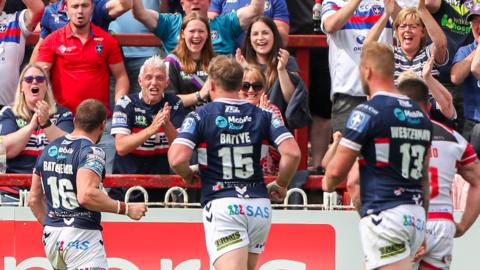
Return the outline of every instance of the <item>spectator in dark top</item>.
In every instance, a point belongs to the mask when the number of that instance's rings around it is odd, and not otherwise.
[[[61,0],[47,5],[40,22],[41,30],[39,40],[36,45],[33,53],[30,62],[37,62],[38,50],[44,39],[53,32],[65,26],[69,22],[69,18],[67,14],[66,4],[66,0]],[[94,8],[91,20],[92,23],[106,31],[108,31],[108,24],[127,11],[132,8],[132,0],[85,0],[81,2],[82,5],[87,2],[91,2],[93,4]]]
[[[33,168],[38,157],[48,143],[61,136],[73,130],[73,121],[72,114],[68,109],[56,105],[53,95],[50,82],[45,71],[39,66],[35,64],[30,64],[25,67],[20,76],[14,103],[11,107],[6,105],[0,112],[0,135],[4,135],[4,142],[7,152],[7,173],[32,173]],[[18,199],[18,190],[15,188],[0,187],[0,194],[5,195],[7,191],[11,197]],[[6,199],[2,197],[4,203]]]
[[[158,55],[147,59],[141,68],[139,79],[142,91],[121,97],[116,104],[113,116],[111,134],[115,136],[115,143],[116,151],[113,170],[113,174],[170,174],[170,168],[167,158],[167,152],[170,144],[176,137],[177,131],[186,115],[181,101],[177,96],[163,92],[168,84],[168,77],[165,63]],[[147,189],[150,201],[163,201],[164,192],[160,189]],[[123,200],[127,189],[117,188],[112,188],[109,195],[115,199]],[[141,194],[134,194],[129,198],[133,201],[143,200]]]
[[[273,19],[278,29],[282,39],[282,43],[283,47],[287,47],[288,43],[289,25],[289,11],[286,4],[286,0],[265,0],[264,15],[269,17]],[[212,19],[221,14],[227,14],[231,12],[239,9],[250,4],[251,0],[238,0],[234,1],[224,0],[212,0],[208,12],[208,16]],[[237,41],[237,47],[240,46],[244,38],[243,34]]]
[[[244,28],[256,17],[262,14],[264,6],[265,0],[252,0],[251,4],[232,13],[219,16],[209,22],[211,30],[211,39],[215,52],[222,54],[233,54],[235,51],[235,41],[242,33]],[[154,10],[146,9],[143,5],[141,0],[133,0],[133,13],[136,19],[140,21],[152,32],[161,39],[167,52],[172,51],[176,46],[178,42],[183,16],[182,14],[161,14]],[[181,3],[186,15],[194,11],[198,11],[203,15],[207,15],[210,0],[182,0]]]
[[[266,83],[267,95],[272,103],[279,107],[289,128],[296,128],[300,127],[310,120],[310,113],[304,111],[305,115],[298,118],[293,118],[287,115],[288,107],[293,99],[294,101],[292,105],[299,105],[304,109],[308,109],[308,104],[307,91],[301,79],[298,75],[298,67],[293,57],[290,56],[288,51],[281,48],[281,38],[275,24],[271,18],[265,16],[261,16],[253,21],[246,31],[246,36],[241,50],[238,48],[236,56],[237,60],[244,65],[248,64],[259,65],[266,75]],[[305,121],[301,124],[295,120]],[[299,115],[292,115],[294,117]]]
[[[179,96],[182,100],[184,107],[194,110],[196,104],[200,103],[207,99],[208,95],[208,89],[204,86],[208,76],[207,71],[210,60],[214,57],[213,49],[210,37],[210,30],[207,17],[198,12],[193,12],[184,17],[180,34],[180,39],[178,44],[174,51],[170,54],[165,59],[169,65],[169,86],[167,92],[171,92]]]
[[[26,37],[34,30],[43,11],[44,6],[41,0],[25,0],[21,1],[27,6],[27,9],[10,13],[4,12],[5,0],[0,0],[0,84],[1,88],[0,95],[0,107],[4,105],[9,105],[13,102],[20,71],[20,67],[24,57]]]

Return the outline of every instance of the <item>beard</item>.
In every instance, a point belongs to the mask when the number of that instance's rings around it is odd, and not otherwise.
[[[370,96],[370,89],[366,79],[364,79],[361,75],[360,78],[363,91],[367,96]]]

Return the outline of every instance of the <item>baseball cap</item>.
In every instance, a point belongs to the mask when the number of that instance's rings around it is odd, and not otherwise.
[[[474,16],[480,16],[480,2],[476,4],[475,4],[470,11],[470,12],[467,17],[466,19],[467,21],[471,21],[472,20]]]

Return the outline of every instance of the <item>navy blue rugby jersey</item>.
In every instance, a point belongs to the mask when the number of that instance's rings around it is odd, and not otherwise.
[[[92,141],[85,137],[74,137],[70,135],[66,135],[55,140],[47,146],[38,159],[34,169],[34,173],[40,176],[43,190],[47,201],[47,214],[45,220],[45,225],[60,227],[73,227],[85,229],[102,229],[100,224],[101,216],[100,212],[91,211],[79,205],[77,198],[76,176],[78,169],[85,168],[93,171],[102,179],[105,175],[105,152],[100,148],[95,146]]]
[[[111,135],[119,134],[130,135],[140,132],[149,126],[157,114],[163,109],[165,102],[168,102],[172,109],[170,113],[170,120],[175,127],[179,128],[186,115],[186,112],[180,98],[172,94],[165,93],[162,99],[159,103],[152,105],[146,104],[142,99],[141,93],[137,93],[121,97],[115,106],[112,121]],[[113,174],[166,174],[170,173],[170,169],[167,156],[169,143],[163,126],[159,131],[130,153],[124,156],[115,155],[113,169]]]
[[[422,185],[423,163],[431,144],[432,136],[432,124],[427,115],[423,113],[417,104],[405,96],[384,92],[379,92],[368,101],[356,107],[352,112],[347,120],[345,134],[340,143],[344,146],[361,153],[359,161],[360,167],[360,178],[362,207],[361,215],[375,214],[402,204],[414,204],[421,205],[423,201]]]
[[[193,149],[198,147],[198,157],[200,168],[200,174],[202,182],[201,199],[202,206],[214,199],[228,197],[253,198],[268,198],[260,160],[262,156],[262,142],[266,141],[272,145],[277,146],[286,139],[294,137],[285,127],[282,120],[270,111],[263,110],[243,100],[221,98],[198,108],[195,112],[191,112],[183,122],[177,138],[173,143],[183,144]]]
[[[33,131],[24,149],[15,157],[7,160],[7,173],[32,173],[37,158],[41,153],[45,147],[49,143],[46,135],[43,129],[38,129]],[[17,131],[27,125],[29,123],[21,118],[15,116],[10,106],[5,106],[0,111],[0,135],[6,135]],[[50,117],[50,121],[59,128],[68,133],[73,131],[73,115],[68,109],[57,105],[57,112]]]

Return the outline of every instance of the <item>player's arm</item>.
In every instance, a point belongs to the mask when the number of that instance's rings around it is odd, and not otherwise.
[[[465,210],[462,216],[460,223],[457,224],[457,229],[454,237],[459,237],[463,235],[471,226],[477,218],[480,212],[480,164],[477,160],[477,162],[468,164],[460,168],[458,173],[471,185],[468,191]]]
[[[123,62],[115,64],[111,64],[110,63],[109,68],[112,74],[115,79],[115,102],[121,97],[127,95],[128,95],[129,87],[129,81],[127,73]]]
[[[281,156],[279,164],[279,170],[276,181],[278,185],[285,188],[289,185],[290,181],[296,173],[301,156],[301,153],[298,145],[294,138],[288,138],[281,142],[279,146],[278,145],[278,150]]]
[[[197,180],[196,174],[189,165],[190,160],[193,152],[191,148],[183,144],[177,143],[173,143],[170,147],[168,151],[168,160],[171,167],[175,173],[184,179],[187,184],[193,184],[195,180]]]
[[[333,192],[338,185],[346,179],[350,170],[359,154],[359,152],[346,147],[342,145],[339,145],[336,152],[334,157],[327,167],[325,175],[322,181],[322,189],[326,192]]]
[[[113,19],[114,19],[120,16],[132,8],[133,4],[132,5],[132,0],[109,0],[105,5],[106,10],[109,16]]]
[[[24,14],[24,20],[26,28],[31,32],[33,32],[34,31],[36,26],[42,17],[45,6],[41,0],[23,0],[23,2],[27,8],[27,10]]]
[[[254,18],[262,15],[264,11],[265,0],[252,0],[250,4],[246,6],[239,9],[238,8],[237,14],[240,24],[240,26],[244,29],[251,23]]]
[[[47,213],[47,206],[45,200],[45,196],[42,189],[41,184],[41,180],[40,176],[34,173],[32,177],[32,181],[30,190],[28,194],[28,204],[33,214],[40,224],[44,225],[44,219]]]
[[[428,213],[429,204],[430,192],[429,171],[430,150],[430,148],[428,148],[427,152],[422,169],[422,177],[421,181],[422,181],[423,201],[423,206],[425,210],[425,213]]]
[[[446,87],[433,77],[431,72],[433,65],[434,60],[432,56],[425,64],[423,68],[422,75],[426,84],[428,87],[439,106],[439,108],[443,115],[449,119],[453,119],[455,116],[455,111],[453,103],[453,99],[451,94]]]
[[[86,168],[80,168],[77,172],[77,179],[76,183],[77,189],[77,198],[80,205],[92,211],[101,212],[107,212],[127,215],[133,219],[138,220],[144,215],[148,208],[143,204],[125,204],[125,202],[121,202],[112,199],[105,193],[99,189],[100,177],[98,174],[91,170]]]
[[[341,132],[337,131],[331,136],[333,137],[333,141],[331,145],[329,147],[322,160],[321,165],[325,170],[328,166],[328,165],[333,158],[337,149],[339,143],[342,137],[342,136]]]
[[[149,30],[153,32],[156,28],[158,23],[159,15],[160,14],[156,11],[151,9],[146,9],[143,4],[141,0],[133,0],[133,3],[132,12],[135,18],[136,19],[145,25]]]

